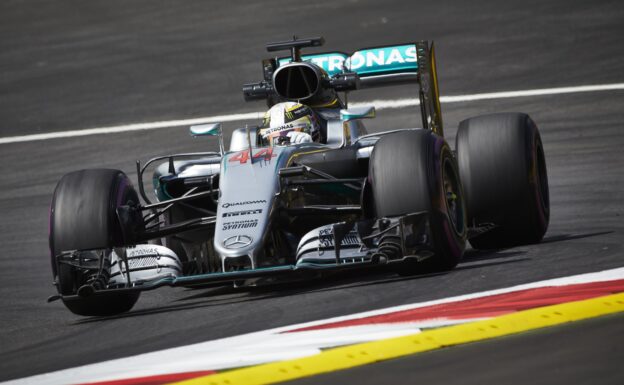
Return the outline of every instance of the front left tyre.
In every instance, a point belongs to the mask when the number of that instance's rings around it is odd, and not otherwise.
[[[54,281],[60,295],[73,297],[62,299],[65,306],[75,314],[87,316],[107,316],[125,312],[131,309],[139,298],[139,292],[106,293],[106,295],[74,296],[83,285],[88,284],[93,275],[88,270],[62,263],[57,263],[56,257],[64,251],[79,250],[101,249],[108,253],[112,252],[112,248],[123,245],[122,233],[116,210],[119,206],[139,203],[139,198],[127,176],[119,170],[107,169],[87,169],[66,174],[58,183],[54,193],[50,209],[49,224],[49,243]]]

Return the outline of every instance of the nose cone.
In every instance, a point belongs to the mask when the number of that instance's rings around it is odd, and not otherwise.
[[[248,150],[226,154],[222,160],[220,182],[220,198],[218,207],[214,245],[216,251],[221,257],[224,268],[228,265],[227,259],[238,264],[243,263],[243,257],[249,257],[252,269],[257,266],[256,258],[264,245],[265,235],[269,227],[276,194],[279,190],[279,179],[278,172],[280,168],[285,166],[287,148],[274,147],[254,149],[251,157]]]

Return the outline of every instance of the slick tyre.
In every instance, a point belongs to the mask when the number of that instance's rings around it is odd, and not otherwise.
[[[87,249],[107,249],[122,245],[122,236],[115,208],[131,202],[139,203],[137,194],[126,175],[121,171],[109,169],[91,169],[73,172],[65,175],[56,186],[50,210],[50,226],[49,243],[53,274],[59,295],[74,295],[87,278],[82,270],[65,264],[57,264],[55,256],[64,251]],[[139,291],[122,293],[63,299],[65,306],[73,313],[86,316],[104,316],[117,314],[130,310],[139,298]]]
[[[435,256],[417,263],[411,262],[403,264],[398,271],[402,275],[448,270],[456,266],[463,254],[466,237],[466,216],[462,190],[456,161],[447,143],[440,137],[427,130],[409,130],[383,136],[377,142],[371,155],[370,168],[371,185],[376,217],[389,217],[425,211],[429,214],[430,226]]]
[[[537,243],[542,239],[548,227],[550,210],[548,182],[544,152],[538,128],[528,114],[518,113],[503,113],[481,116],[465,120],[460,123],[456,139],[456,145],[460,174],[466,197],[468,217],[471,225],[493,224],[493,230],[478,235],[469,240],[473,248],[480,249],[500,248],[523,244]]]

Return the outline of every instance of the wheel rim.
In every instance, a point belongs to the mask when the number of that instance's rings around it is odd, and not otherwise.
[[[459,182],[457,171],[453,164],[452,159],[446,157],[443,167],[443,187],[444,199],[446,207],[447,215],[451,223],[456,234],[462,234],[464,230],[464,211],[462,193]]]

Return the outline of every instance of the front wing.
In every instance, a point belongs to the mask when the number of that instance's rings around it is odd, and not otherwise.
[[[127,253],[115,250],[120,257],[118,269],[125,269],[125,282],[111,279],[111,269],[107,267],[103,250],[77,250],[64,252],[55,257],[58,265],[65,264],[84,271],[90,271],[95,275],[94,284],[82,285],[73,295],[55,295],[48,298],[49,302],[59,299],[69,301],[90,296],[112,295],[123,292],[152,290],[164,286],[187,286],[234,283],[263,278],[288,278],[302,279],[319,272],[336,271],[374,266],[389,266],[410,261],[419,262],[433,256],[428,212],[421,212],[403,216],[351,223],[343,222],[325,226],[320,230],[303,237],[297,251],[297,262],[293,264],[258,268],[253,269],[182,276],[176,274],[176,270],[160,265],[156,268],[163,274],[152,276],[148,279],[141,279],[139,271],[144,272],[149,266],[131,269]],[[137,272],[138,278],[133,278],[133,269]]]

